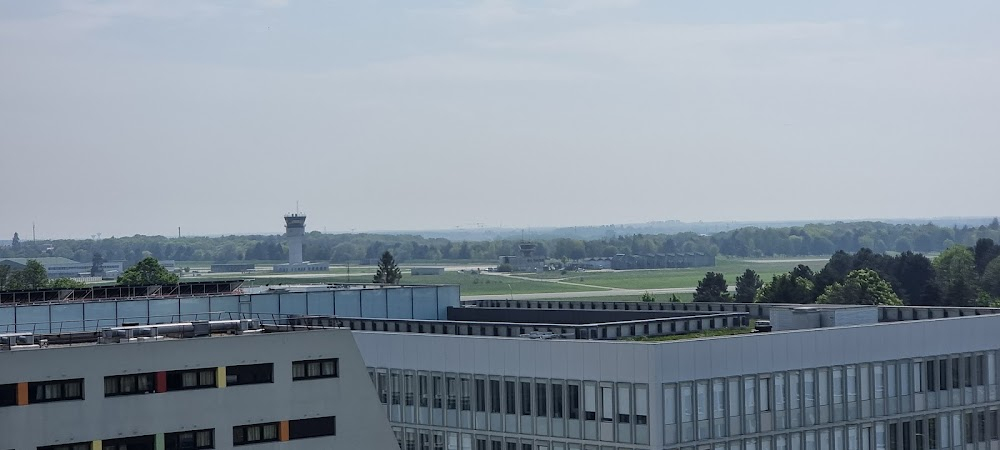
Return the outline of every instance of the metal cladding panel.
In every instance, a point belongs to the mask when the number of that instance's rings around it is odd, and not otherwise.
[[[49,332],[49,309],[47,305],[42,305],[38,306],[20,306],[16,308],[17,332],[36,332],[45,333]]]
[[[210,297],[209,300],[210,311],[214,313],[239,313],[239,296],[220,296],[218,297]],[[229,317],[224,315],[223,318],[227,318]]]
[[[50,306],[50,312],[53,328],[60,329],[67,331],[83,331],[83,304],[79,303],[73,304],[55,304]]]
[[[385,297],[380,295],[376,296],[364,296],[363,294],[360,302],[361,312],[361,317],[372,318],[388,318],[388,309]],[[363,291],[366,292],[373,292],[371,291]]]
[[[260,295],[255,295],[251,296],[251,312],[255,314],[280,314],[279,299],[279,295],[275,294],[262,294]]]
[[[126,302],[102,302],[98,303],[84,303],[84,311],[85,329],[90,330],[99,329],[103,327],[111,327],[121,324],[116,315],[116,304]],[[146,317],[145,312],[143,312],[143,317]]]
[[[361,317],[361,304],[366,298],[366,293],[372,292],[379,293],[376,291],[362,291],[351,290],[347,291],[339,291],[335,292],[334,305],[335,315],[343,317]]]
[[[112,313],[117,325],[122,320],[129,322],[137,322],[145,324],[150,316],[148,300],[125,300],[112,303],[115,309]]]
[[[281,314],[294,315],[303,315],[307,314],[307,293],[291,293],[289,294],[283,294],[279,295],[279,309]]]
[[[311,315],[334,315],[334,300],[332,292],[309,292],[307,295],[307,312]]]
[[[0,331],[5,332],[14,332],[15,316],[15,308],[9,307],[0,308]]]
[[[170,323],[178,321],[180,313],[179,306],[179,299],[163,299],[149,300],[149,324],[160,323]]]
[[[404,291],[401,289],[387,289],[379,291],[365,291],[368,292],[376,292],[381,295],[384,295],[386,299],[388,318],[397,319],[410,319],[414,318],[412,297],[410,291]]]
[[[460,286],[447,285],[449,286],[441,286],[437,287],[438,305],[438,315],[437,319],[442,320],[447,320],[447,307],[460,307]]]
[[[414,319],[422,319],[433,320],[439,318],[439,312],[437,294],[437,287],[417,287],[409,288],[403,288],[412,292],[413,312]]]
[[[180,319],[182,321],[201,320],[209,320],[218,319],[218,317],[210,317],[209,312],[211,311],[210,306],[210,300],[206,297],[194,297],[192,298],[181,298],[179,301],[179,309],[181,314]]]

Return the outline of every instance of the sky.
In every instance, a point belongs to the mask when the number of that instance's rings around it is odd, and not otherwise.
[[[1000,2],[985,0],[947,2],[916,0],[805,2],[796,0],[726,1],[555,0],[407,1],[0,0],[0,239],[30,235],[33,222],[39,239],[123,235],[209,235],[283,231],[282,215],[298,210],[308,215],[307,230],[334,231],[568,226],[655,221],[801,220],[998,215],[1000,125]]]

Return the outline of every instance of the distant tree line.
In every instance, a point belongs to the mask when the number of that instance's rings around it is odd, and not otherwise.
[[[983,238],[970,247],[956,245],[947,249],[932,260],[925,255],[908,251],[894,255],[877,253],[865,247],[852,254],[842,251],[835,252],[823,268],[815,274],[807,265],[798,265],[787,273],[774,276],[770,281],[763,280],[752,270],[748,269],[735,280],[735,295],[729,292],[727,283],[722,273],[709,272],[699,283],[694,297],[694,301],[711,302],[730,301],[772,303],[799,303],[949,306],[1000,306],[1000,246],[993,239]]]
[[[971,246],[984,237],[1000,242],[1000,223],[995,218],[990,225],[940,227],[932,224],[914,225],[863,222],[823,224],[778,228],[749,227],[707,235],[694,233],[610,235],[599,239],[552,238],[535,241],[537,255],[555,259],[575,259],[643,254],[692,252],[739,257],[756,257],[829,255],[839,250],[852,253],[864,248],[876,254],[888,252],[909,252],[922,253],[939,252],[956,245]],[[59,256],[85,262],[92,260],[94,253],[101,253],[106,261],[122,260],[131,266],[146,257],[165,260],[219,262],[250,261],[274,261],[287,259],[285,240],[281,235],[257,235],[173,238],[138,235],[94,240],[63,240],[27,241],[14,237],[13,245],[0,248],[0,257],[29,257]],[[384,251],[391,251],[397,262],[413,261],[482,260],[496,261],[499,256],[518,254],[519,239],[499,239],[480,241],[452,241],[442,238],[426,238],[414,235],[326,234],[314,231],[305,235],[303,255],[306,260],[340,263],[376,263]]]

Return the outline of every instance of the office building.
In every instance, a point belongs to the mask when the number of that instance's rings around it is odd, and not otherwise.
[[[0,336],[0,448],[23,450],[150,450],[250,448],[255,449],[393,449],[396,445],[350,331],[341,329],[310,330],[239,319],[155,325],[109,327],[101,331],[52,334],[10,333]]]

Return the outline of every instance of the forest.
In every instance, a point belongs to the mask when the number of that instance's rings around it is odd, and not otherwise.
[[[937,253],[956,245],[971,247],[980,239],[1000,240],[1000,224],[995,217],[989,225],[941,227],[930,223],[921,225],[874,222],[844,222],[776,228],[747,227],[711,234],[694,233],[609,235],[599,239],[555,238],[536,240],[538,254],[551,258],[568,260],[628,254],[695,252],[745,258],[820,255],[827,256],[839,251],[852,253],[864,248],[876,253]],[[148,256],[163,260],[217,262],[252,261],[277,261],[287,259],[287,249],[281,235],[236,235],[216,237],[190,237],[136,236],[78,240],[25,240],[15,234],[9,246],[0,247],[0,258],[60,256],[83,262],[91,261],[96,252],[106,261],[122,260],[131,265]],[[496,261],[499,256],[516,254],[520,239],[499,239],[476,241],[453,241],[443,238],[425,238],[419,235],[347,234],[325,234],[314,231],[307,234],[304,243],[304,258],[313,261],[329,261],[333,263],[372,264],[386,250],[391,251],[398,262],[417,261]]]

